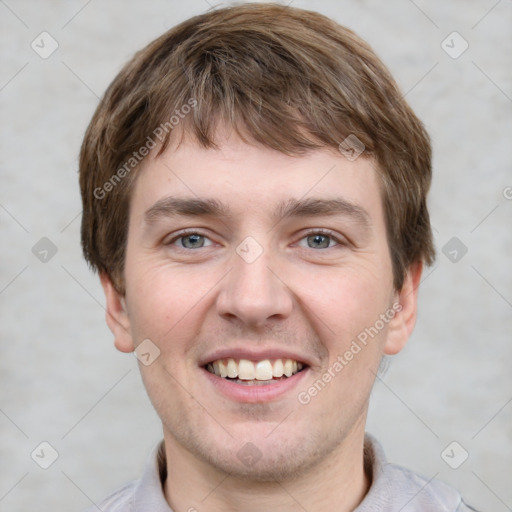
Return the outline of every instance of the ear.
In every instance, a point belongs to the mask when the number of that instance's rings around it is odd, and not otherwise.
[[[423,269],[423,265],[420,261],[412,264],[407,271],[402,288],[396,295],[393,305],[393,309],[396,313],[388,325],[388,335],[384,347],[384,352],[387,356],[396,354],[402,350],[406,344],[414,328],[417,316],[417,307],[418,289]]]
[[[119,293],[112,282],[111,278],[105,273],[101,273],[100,276],[101,283],[106,297],[106,322],[108,326],[113,334],[115,339],[114,343],[116,348],[122,352],[132,352],[135,348],[132,340],[130,322],[126,306],[125,298]]]

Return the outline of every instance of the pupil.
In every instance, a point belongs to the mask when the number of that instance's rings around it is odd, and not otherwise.
[[[189,235],[184,239],[184,243],[185,247],[194,247],[201,246],[200,241],[201,243],[202,236],[197,234],[191,234],[193,235]]]
[[[325,235],[318,234],[310,237],[310,244],[315,247],[318,248],[327,248],[329,245],[329,237]]]

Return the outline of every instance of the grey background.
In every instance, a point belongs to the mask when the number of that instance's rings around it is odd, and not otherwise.
[[[161,436],[161,426],[144,393],[134,356],[116,352],[104,320],[104,298],[98,281],[82,260],[79,244],[80,202],[77,181],[77,154],[84,130],[102,93],[123,64],[138,49],[181,20],[210,8],[206,1],[30,1],[0,0],[1,85],[0,162],[1,167],[0,220],[2,247],[0,254],[1,355],[0,360],[0,511],[81,510],[129,480],[137,478],[150,449]],[[496,512],[512,510],[512,379],[511,364],[512,292],[512,222],[512,152],[510,143],[512,131],[512,1],[328,1],[294,1],[291,5],[318,10],[347,25],[369,41],[393,73],[412,106],[426,124],[433,138],[435,173],[430,205],[439,259],[425,275],[421,291],[418,325],[406,350],[394,358],[389,370],[375,386],[367,429],[383,443],[390,460],[456,485],[477,509]],[[37,466],[30,454],[44,440],[58,451],[58,459],[46,470]],[[447,466],[440,453],[455,440],[470,454],[458,470]],[[48,31],[60,46],[49,58],[43,60],[30,46],[42,31]],[[456,30],[470,46],[457,60],[445,53],[441,41]],[[45,244],[32,248],[46,236],[58,251],[43,259]],[[441,251],[453,236],[468,249],[465,255],[453,245]],[[461,41],[453,38],[445,42],[455,51],[462,49]],[[461,455],[458,447],[452,460]]]

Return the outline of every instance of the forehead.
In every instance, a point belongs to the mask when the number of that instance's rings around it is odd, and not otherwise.
[[[330,149],[316,150],[302,156],[290,156],[264,146],[246,143],[236,136],[227,136],[221,140],[216,149],[204,148],[190,138],[184,138],[178,146],[170,146],[159,156],[148,157],[139,171],[132,194],[131,212],[142,221],[144,216],[151,217],[170,198],[192,200],[197,199],[196,207],[202,209],[206,201],[209,205],[204,213],[229,216],[266,216],[273,218],[309,201],[310,212],[315,209],[314,201],[320,199],[334,207],[343,209],[343,203],[368,214],[369,218],[375,220],[383,216],[379,177],[373,158],[361,157],[351,161],[342,154]],[[308,211],[302,207],[301,213]]]

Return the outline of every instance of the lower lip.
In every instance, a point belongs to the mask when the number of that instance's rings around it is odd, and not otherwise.
[[[209,372],[202,367],[201,370],[210,383],[223,395],[232,400],[248,403],[256,403],[276,401],[288,393],[302,381],[310,369],[307,368],[285,379],[276,381],[272,384],[260,385],[250,385],[238,384],[229,380],[217,376]]]

